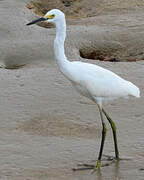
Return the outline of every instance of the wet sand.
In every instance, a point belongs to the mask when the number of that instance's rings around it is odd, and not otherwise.
[[[90,171],[73,172],[71,169],[79,163],[97,159],[100,143],[101,133],[101,125],[98,110],[95,104],[76,93],[72,86],[63,76],[59,71],[53,53],[53,42],[55,35],[55,29],[45,29],[38,26],[27,27],[25,24],[34,18],[34,14],[26,8],[26,2],[15,0],[2,0],[0,3],[0,38],[1,42],[0,51],[0,61],[7,67],[13,67],[25,64],[26,65],[18,69],[0,69],[0,115],[0,179],[25,180],[92,180],[96,179],[101,180],[144,180],[144,114],[143,110],[144,104],[143,92],[144,86],[144,63],[143,59],[144,45],[144,14],[142,11],[125,14],[112,14],[104,15],[83,19],[75,25],[69,25],[67,29],[66,51],[67,57],[71,60],[81,60],[87,62],[94,63],[109,69],[136,84],[141,89],[141,98],[137,99],[133,98],[116,100],[104,106],[118,126],[118,138],[120,154],[123,157],[130,157],[131,160],[121,161],[110,166],[102,168],[100,172],[90,174]],[[98,61],[83,59],[79,56],[79,48],[92,46],[101,48],[108,47],[117,47],[117,51],[118,57],[125,58],[134,58],[140,61],[132,62],[123,62],[115,63]],[[114,152],[111,129],[108,125],[108,133],[104,150],[104,154],[113,155]]]

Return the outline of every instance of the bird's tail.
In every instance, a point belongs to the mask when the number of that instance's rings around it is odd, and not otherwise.
[[[139,88],[132,83],[128,81],[129,87],[129,95],[134,96],[138,98],[140,97],[140,92]]]

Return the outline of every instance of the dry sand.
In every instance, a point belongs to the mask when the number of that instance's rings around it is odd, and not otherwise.
[[[30,27],[24,25],[35,17],[31,10],[26,9],[26,1],[22,0],[0,0],[0,61],[8,68],[26,64],[26,65],[18,69],[0,69],[0,155],[0,179],[5,180],[92,180],[96,179],[101,180],[144,180],[144,99],[143,95],[144,85],[144,58],[143,54],[144,50],[144,14],[141,8],[137,10],[130,10],[130,12],[118,13],[112,11],[108,11],[109,13],[89,18],[78,20],[75,25],[69,25],[67,29],[68,37],[66,41],[66,54],[70,60],[80,60],[97,64],[113,71],[139,86],[141,91],[141,98],[138,99],[132,98],[128,100],[118,100],[110,103],[105,106],[106,109],[115,121],[118,127],[118,138],[120,153],[122,157],[131,157],[131,161],[121,161],[110,166],[102,168],[100,173],[90,174],[90,171],[78,172],[72,172],[71,168],[75,167],[77,163],[96,159],[99,150],[101,131],[101,125],[97,108],[93,103],[76,93],[72,86],[63,76],[59,71],[53,53],[53,42],[55,35],[55,29],[45,29],[35,25]],[[132,58],[142,61],[130,62],[124,62],[114,63],[82,59],[79,55],[79,48],[89,49],[89,47],[97,48],[101,51],[105,48],[115,54],[115,49],[119,58]],[[114,154],[112,139],[112,135],[109,127],[108,134],[105,145],[104,154]]]

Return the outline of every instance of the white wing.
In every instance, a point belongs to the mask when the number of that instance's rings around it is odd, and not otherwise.
[[[135,96],[139,98],[140,94],[139,88],[130,82],[125,80],[119,76],[112,72],[108,70],[93,64],[85,63],[77,61],[72,61],[74,62],[70,62],[67,68],[68,72],[65,72],[68,79],[74,84],[76,88],[81,91],[82,94],[87,96],[91,95],[93,97],[116,98],[121,97],[125,97],[129,95]],[[84,94],[88,92],[88,95]]]

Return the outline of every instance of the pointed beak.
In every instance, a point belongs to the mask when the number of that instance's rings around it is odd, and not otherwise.
[[[31,25],[42,21],[46,21],[47,19],[43,17],[40,18],[35,20],[25,25]]]

